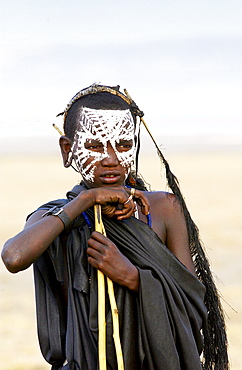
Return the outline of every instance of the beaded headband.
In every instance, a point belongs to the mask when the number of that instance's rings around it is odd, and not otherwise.
[[[130,107],[133,113],[141,117],[144,115],[142,111],[140,111],[138,107],[132,99],[127,92],[128,91],[124,89],[124,93],[120,92],[119,90],[120,86],[118,85],[114,87],[111,87],[102,85],[98,85],[95,83],[88,87],[79,91],[70,101],[67,105],[66,109],[61,113],[60,113],[56,116],[64,115],[64,122],[65,120],[68,112],[73,104],[79,99],[85,96],[98,93],[101,92],[107,92],[109,93],[117,96],[124,100]]]

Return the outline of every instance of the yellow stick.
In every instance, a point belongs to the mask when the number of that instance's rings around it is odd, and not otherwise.
[[[105,309],[105,287],[104,274],[99,270],[97,270],[98,286],[98,346],[99,368],[101,370],[106,370],[106,332]],[[101,205],[95,205],[94,207],[95,223],[95,227],[96,231],[102,233],[102,226],[100,221],[101,219]]]
[[[123,357],[120,339],[119,328],[119,322],[118,311],[115,298],[114,292],[113,283],[111,279],[107,278],[108,290],[109,297],[111,308],[113,323],[113,336],[115,345],[117,361],[118,365],[118,370],[124,370],[124,366]]]
[[[106,370],[106,331],[105,310],[105,285],[104,276],[102,272],[98,270],[97,269],[98,279],[98,331],[98,347],[99,365],[99,369],[102,370]]]
[[[64,134],[53,122],[53,126],[62,137]]]
[[[124,366],[123,357],[120,339],[119,328],[119,324],[118,311],[115,298],[113,286],[113,283],[111,279],[107,277],[108,292],[109,296],[110,303],[112,315],[113,325],[113,335],[116,352],[118,366],[118,370],[124,370]],[[105,228],[104,227],[101,216],[101,207],[100,205],[96,205],[94,206],[95,218],[95,229],[101,233],[106,236]],[[99,300],[98,302],[98,310],[99,308]],[[100,296],[100,300],[104,300],[101,298]],[[99,293],[98,295],[98,300],[99,298]],[[99,355],[99,360],[100,358],[100,353]],[[99,290],[99,286],[98,284],[98,288]],[[98,272],[100,272],[99,269]],[[102,320],[101,317],[100,320]]]

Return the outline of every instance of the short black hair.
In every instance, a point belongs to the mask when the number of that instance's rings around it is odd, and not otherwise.
[[[69,139],[73,141],[75,133],[76,127],[80,113],[81,108],[84,107],[95,109],[116,110],[124,110],[129,109],[135,121],[136,121],[135,117],[131,109],[129,104],[124,101],[123,99],[116,95],[111,94],[107,92],[99,92],[97,93],[84,96],[75,101],[69,110],[66,116],[64,123],[64,130],[65,134]]]

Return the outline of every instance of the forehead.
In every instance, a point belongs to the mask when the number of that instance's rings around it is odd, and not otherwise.
[[[82,107],[80,111],[79,117],[77,125],[77,131],[89,133],[96,135],[100,134],[101,135],[110,134],[115,132],[116,135],[121,135],[129,133],[129,134],[134,133],[134,122],[133,118],[129,109],[125,110],[110,110],[94,109],[90,108]]]

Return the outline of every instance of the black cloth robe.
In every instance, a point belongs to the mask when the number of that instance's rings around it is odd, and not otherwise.
[[[180,369],[193,370],[201,369],[200,355],[203,347],[203,340],[201,329],[206,320],[207,311],[204,302],[205,288],[201,282],[173,255],[149,226],[133,217],[122,221],[102,217],[107,235],[127,258],[136,266],[139,272],[140,284],[138,293],[132,292],[127,288],[114,283],[115,294],[119,313],[121,342],[123,353],[125,370],[176,370]],[[34,264],[38,333],[41,350],[44,357],[52,365],[52,369],[89,370],[98,369],[97,343],[98,339],[97,306],[97,277],[96,270],[88,264],[86,250],[91,231],[88,227],[84,218],[81,214],[73,223],[70,229],[58,237]],[[117,370],[117,365],[114,344],[112,336],[112,319],[107,296],[106,303],[107,346],[107,370]],[[80,185],[67,194],[67,199],[60,199],[43,205],[38,209],[51,209],[54,205],[63,206],[83,189]],[[66,271],[68,275],[68,298],[64,299],[63,288]],[[89,217],[93,224],[93,211],[87,210]],[[68,364],[63,366],[65,359]]]

